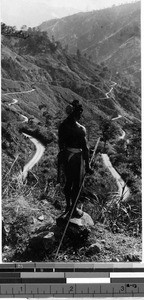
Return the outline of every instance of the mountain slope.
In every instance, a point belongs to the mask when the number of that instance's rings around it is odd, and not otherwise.
[[[18,54],[16,47],[15,52],[10,49],[4,43],[2,46],[2,74],[4,78],[2,80],[2,88],[4,92],[18,91],[19,88],[24,90],[30,88],[33,83],[36,89],[35,93],[36,97],[33,98],[32,94],[28,95],[29,99],[33,99],[36,105],[41,102],[47,105],[51,114],[53,114],[59,109],[64,108],[64,105],[74,99],[79,99],[87,109],[89,113],[91,111],[90,107],[93,107],[96,115],[104,115],[105,113],[109,115],[123,112],[125,115],[130,116],[130,112],[135,116],[140,117],[140,107],[135,108],[135,102],[139,102],[139,97],[131,90],[130,95],[133,100],[132,105],[127,99],[129,107],[126,111],[126,103],[123,108],[119,103],[119,99],[113,98],[103,101],[104,96],[110,89],[112,84],[110,79],[111,77],[109,69],[103,65],[95,64],[84,58],[75,56],[73,59],[71,55],[65,53],[61,48],[54,53],[50,52],[46,54],[38,54],[35,56],[30,55]],[[117,77],[115,78],[117,85],[114,90],[118,91],[121,88],[123,77]],[[36,107],[34,111],[38,118],[38,116]],[[21,95],[19,96],[23,98],[27,96]],[[69,95],[69,100],[67,100],[67,95]],[[26,107],[28,111],[30,108]],[[133,105],[132,109],[129,108]]]
[[[119,114],[125,118],[131,120],[135,118],[140,119],[141,104],[140,101],[140,91],[136,85],[124,74],[119,72],[116,76],[112,78],[111,71],[103,63],[99,64],[94,63],[79,54],[74,56],[69,54],[62,48],[61,43],[51,42],[47,36],[39,31],[34,31],[28,39],[20,39],[2,36],[2,53],[1,57],[2,75],[2,98],[3,108],[8,105],[9,101],[12,101],[12,96],[6,93],[21,92],[13,96],[18,100],[16,107],[10,105],[9,110],[17,109],[18,113],[24,115],[29,118],[34,118],[37,123],[46,121],[39,108],[39,104],[44,104],[52,119],[61,111],[63,111],[62,116],[63,118],[66,105],[75,99],[80,101],[84,107],[84,115],[83,120],[86,125],[91,118],[93,120],[97,129],[99,125],[99,118],[115,117]],[[34,88],[33,92],[27,93],[26,91],[32,90]],[[35,45],[35,40],[37,40],[37,48]],[[112,90],[115,94],[111,93],[106,96]]]
[[[132,261],[140,260],[141,211],[140,182],[140,120],[141,114],[140,89],[120,71],[115,77],[104,63],[98,64],[91,61],[79,53],[72,55],[67,52],[58,41],[50,40],[46,34],[34,29],[23,39],[10,36],[2,36],[2,167],[2,206],[4,227],[7,233],[3,243],[4,258],[8,261],[29,261],[34,259],[38,261],[51,261],[56,247],[52,248],[49,252],[44,250],[40,236],[48,232],[58,216],[65,207],[65,202],[63,192],[57,188],[57,180],[58,128],[59,124],[66,116],[65,107],[74,100],[78,100],[83,106],[84,111],[81,123],[85,125],[91,154],[98,138],[101,137],[94,163],[93,162],[94,175],[86,177],[84,189],[80,200],[84,205],[84,209],[94,218],[95,226],[91,243],[98,240],[102,243],[99,233],[100,226],[102,226],[103,236],[107,237],[107,229],[111,238],[105,241],[111,240],[110,245],[113,240],[113,235],[123,232],[128,250],[129,240],[125,234],[133,235],[139,245],[138,256],[132,255]],[[115,181],[103,164],[101,157],[103,151],[107,152],[115,166],[132,192],[127,203],[119,203],[116,196],[117,186]],[[124,255],[119,254],[118,245],[107,255],[107,249],[102,245],[102,253],[89,258],[86,257],[86,250],[84,246],[82,259],[80,256],[82,244],[77,250],[79,254],[73,254],[72,247],[66,244],[61,251],[68,251],[69,260],[85,261],[90,260],[104,261],[113,260],[116,256],[119,261],[125,261],[130,251],[125,249]],[[22,182],[19,175],[27,162],[32,157],[35,150],[33,145],[22,133],[27,133],[44,143],[45,151],[39,163],[29,172],[26,182]],[[118,140],[119,135],[126,130],[126,140]],[[32,245],[38,250],[34,257]],[[40,245],[37,249],[36,241]],[[117,237],[120,242],[122,237]],[[116,117],[115,121],[110,120]]]
[[[77,14],[57,20],[54,20],[42,23],[38,28],[47,31],[49,36],[54,36],[56,40],[59,40],[64,45],[68,45],[69,53],[75,53],[79,49],[83,55],[86,55],[96,62],[100,62],[105,61],[116,73],[120,69],[124,70],[125,62],[128,61],[126,66],[130,68],[127,72],[133,75],[134,71],[140,72],[140,1],[137,2],[113,7],[97,11]],[[136,60],[135,68],[131,70],[131,64],[132,65]],[[136,79],[135,75],[133,79]]]

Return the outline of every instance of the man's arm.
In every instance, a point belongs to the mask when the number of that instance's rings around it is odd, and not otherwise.
[[[86,135],[86,131],[85,127],[81,128],[83,129],[82,142],[83,157],[85,161],[85,167],[86,173],[88,173],[92,174],[93,172],[91,168],[90,169],[89,160],[89,150],[87,144]]]

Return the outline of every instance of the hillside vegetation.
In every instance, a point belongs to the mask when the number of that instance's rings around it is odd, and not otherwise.
[[[94,220],[95,226],[89,243],[93,243],[98,240],[102,246],[99,254],[94,256],[85,256],[88,244],[84,244],[73,250],[73,245],[65,243],[57,260],[93,261],[136,261],[141,259],[141,166],[140,155],[141,151],[140,90],[137,85],[122,73],[113,76],[108,66],[103,63],[95,63],[85,57],[78,51],[75,55],[70,53],[57,40],[49,38],[46,32],[30,28],[20,37],[18,31],[3,24],[2,37],[2,160],[2,179],[3,198],[2,202],[3,222],[3,261],[23,260],[48,261],[52,260],[56,248],[47,250],[42,247],[39,234],[43,234],[49,231],[65,207],[65,202],[62,188],[58,188],[56,184],[58,147],[57,142],[57,133],[60,122],[66,117],[65,112],[66,105],[74,100],[78,100],[83,105],[84,111],[81,123],[85,125],[91,154],[98,138],[101,137],[94,163],[93,162],[94,175],[86,177],[85,184],[80,202],[83,203],[83,209],[89,213]],[[108,154],[112,162],[131,190],[131,195],[126,203],[120,202],[115,195],[117,188],[116,182],[102,162],[101,154],[104,150]],[[25,164],[32,156],[34,152],[34,146],[23,134],[24,132],[34,136],[45,145],[45,152],[39,163],[29,173],[26,181],[23,183],[19,175]],[[127,139],[119,140],[122,130],[125,130]],[[24,122],[22,115],[28,117],[28,123]],[[110,121],[119,115],[123,116],[115,121]],[[36,245],[38,252],[33,251]],[[113,247],[113,240],[115,240],[115,247]],[[138,246],[133,248],[134,243]]]
[[[105,62],[110,67],[114,74],[117,72],[121,71],[127,75],[131,74],[131,81],[133,78],[136,84],[140,85],[140,72],[141,68],[140,49],[140,1],[137,2],[119,5],[104,9],[90,12],[80,13],[70,16],[45,22],[37,27],[42,31],[46,31],[50,37],[54,36],[56,40],[60,41],[62,45],[68,47],[68,51],[71,53],[76,53],[77,49],[84,55],[96,63]]]

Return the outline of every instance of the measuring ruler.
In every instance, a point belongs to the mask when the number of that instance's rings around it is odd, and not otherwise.
[[[0,298],[22,298],[56,297],[63,298],[72,297],[144,297],[144,265],[140,263],[107,264],[105,263],[55,263],[23,263],[21,264],[0,264]]]
[[[16,298],[20,297],[27,298],[32,297],[36,298],[41,297],[60,297],[64,298],[71,297],[116,297],[120,296],[123,297],[144,297],[144,284],[87,284],[72,284],[74,285],[66,284],[13,284],[6,283],[8,284],[0,284],[0,299],[6,296],[12,298],[12,297]]]

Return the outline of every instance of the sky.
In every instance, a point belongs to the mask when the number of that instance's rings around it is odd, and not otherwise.
[[[1,0],[1,20],[8,25],[16,26],[19,29],[22,25],[26,25],[32,27],[40,25],[43,22],[53,18],[59,18],[82,11],[90,11],[104,8],[109,7],[113,5],[118,5],[122,3],[135,2],[131,0]]]

